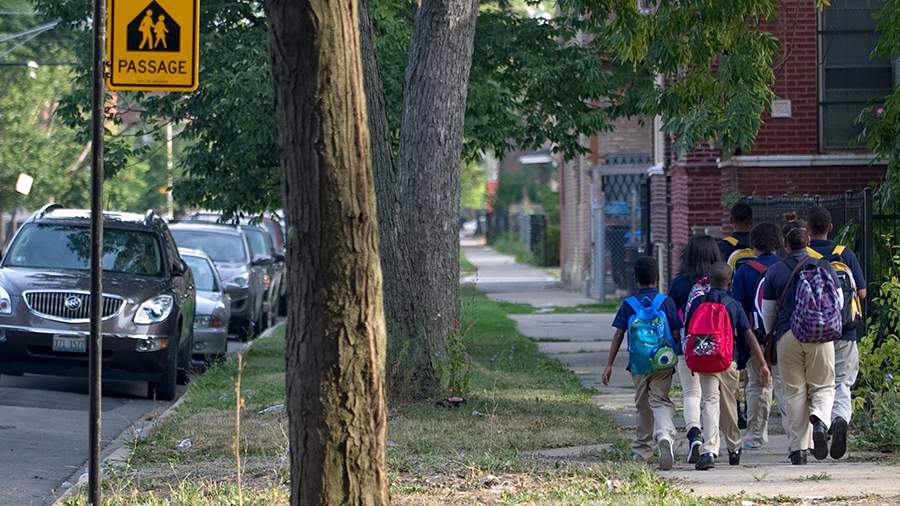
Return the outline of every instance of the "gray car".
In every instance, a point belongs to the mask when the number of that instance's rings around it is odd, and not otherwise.
[[[263,257],[252,258],[246,234],[237,226],[197,222],[171,223],[170,229],[179,247],[199,250],[205,253],[212,259],[231,301],[231,317],[229,321],[229,333],[236,334],[244,340],[248,340],[256,336],[261,329],[266,307],[267,266],[271,260]]]
[[[148,380],[148,395],[164,400],[174,399],[178,382],[186,382],[191,363],[192,333],[195,310],[195,294],[192,274],[180,256],[164,221],[151,212],[144,215],[121,213],[104,213],[102,359],[105,379]],[[7,374],[40,374],[87,377],[90,300],[89,292],[90,211],[64,209],[57,205],[51,205],[34,214],[16,234],[0,265],[0,372]]]
[[[197,302],[194,323],[194,337],[193,354],[207,360],[217,360],[223,358],[227,351],[228,331],[231,301],[227,294],[211,259],[203,251],[179,248],[179,252],[186,263],[192,271],[195,283]]]

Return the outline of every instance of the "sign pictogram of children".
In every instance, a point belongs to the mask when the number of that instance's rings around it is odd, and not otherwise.
[[[154,52],[180,52],[180,26],[172,17],[157,1],[153,0],[143,9],[139,12],[128,25],[127,40],[127,49],[131,51]]]
[[[153,12],[152,10],[147,10],[144,17],[141,21],[139,28],[142,38],[138,49],[154,49],[153,36],[153,22],[152,18]]]
[[[163,48],[167,49],[166,36],[168,34],[168,30],[165,23],[165,15],[159,15],[157,23],[153,26],[156,38],[154,44],[154,48],[156,48],[161,44]]]

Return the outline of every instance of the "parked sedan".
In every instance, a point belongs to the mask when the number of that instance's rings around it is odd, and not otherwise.
[[[230,317],[230,298],[225,292],[224,287],[211,259],[203,251],[179,248],[179,252],[182,258],[190,268],[194,277],[197,301],[194,323],[194,338],[193,355],[202,357],[206,360],[217,360],[223,358],[227,351],[228,331],[228,324]]]
[[[229,333],[238,334],[244,341],[255,337],[260,330],[265,311],[267,264],[268,258],[252,258],[247,238],[243,231],[235,226],[196,222],[171,223],[170,228],[178,247],[201,250],[211,258],[231,300],[231,316],[228,327]]]

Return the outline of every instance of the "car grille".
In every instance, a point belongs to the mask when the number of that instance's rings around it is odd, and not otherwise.
[[[27,305],[32,312],[38,315],[54,319],[70,322],[77,322],[90,321],[90,294],[86,292],[49,292],[28,292],[24,294]],[[123,299],[114,296],[104,295],[102,315],[104,320],[117,314],[124,303]]]

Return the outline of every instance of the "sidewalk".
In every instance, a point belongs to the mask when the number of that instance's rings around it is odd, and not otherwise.
[[[885,458],[879,454],[851,453],[850,458],[837,462],[831,460],[817,461],[811,457],[808,466],[791,466],[787,460],[787,443],[776,411],[770,423],[770,444],[762,450],[744,450],[741,466],[730,466],[720,458],[714,471],[698,472],[685,462],[686,445],[680,413],[676,418],[676,424],[681,432],[676,443],[677,466],[673,471],[661,473],[664,477],[674,479],[686,488],[701,496],[718,496],[745,494],[752,496],[808,498],[836,498],[857,497],[871,494],[899,499],[885,503],[900,503],[900,467],[878,463]],[[575,372],[585,386],[596,389],[595,403],[614,413],[617,424],[630,430],[634,428],[633,388],[630,377],[624,369],[627,362],[627,349],[620,350],[610,386],[602,386],[599,381],[613,335],[612,322],[614,314],[538,314],[510,315],[517,323],[519,331],[535,340],[542,352],[557,359]],[[539,268],[518,264],[510,257],[473,242],[463,242],[463,252],[479,273],[464,279],[495,300],[527,304],[540,308],[569,307],[598,302],[562,288],[558,280]],[[672,396],[680,412],[679,388]]]

